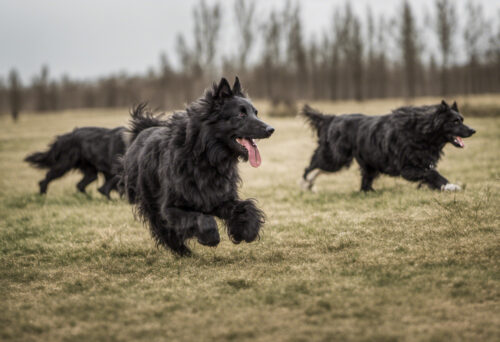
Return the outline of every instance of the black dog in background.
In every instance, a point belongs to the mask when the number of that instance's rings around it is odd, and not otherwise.
[[[305,170],[301,187],[306,190],[312,190],[316,177],[322,172],[335,172],[350,165],[354,157],[360,166],[362,176],[361,191],[372,191],[372,181],[381,173],[393,176],[401,176],[407,180],[426,184],[432,189],[454,191],[461,190],[458,185],[450,184],[435,168],[442,154],[443,147],[449,142],[459,148],[465,147],[462,138],[470,137],[476,131],[463,124],[463,119],[455,101],[451,107],[443,100],[440,105],[415,107],[402,107],[395,110],[390,114],[381,116],[368,116],[360,114],[338,115],[324,115],[306,105],[301,113],[317,132],[319,144],[312,157],[310,164]]]
[[[98,189],[100,193],[109,198],[112,189],[117,190],[117,184],[119,180],[115,173],[117,157],[125,153],[126,145],[123,134],[127,130],[123,127],[119,127],[112,129],[97,127],[84,127],[75,129],[71,132],[57,137],[46,152],[36,152],[26,157],[25,161],[31,164],[35,167],[49,169],[44,180],[39,182],[40,190],[40,194],[45,194],[49,183],[55,179],[60,178],[69,171],[74,169],[79,170],[83,173],[84,177],[77,185],[77,188],[80,192],[85,193],[85,187],[97,179],[99,171],[105,175],[105,184]]]
[[[274,129],[258,118],[256,109],[242,91],[237,77],[232,89],[224,77],[218,85],[214,84],[202,97],[190,104],[184,112],[176,112],[164,122],[146,111],[144,105],[134,109],[130,127],[131,144],[123,158],[122,183],[130,203],[135,204],[142,219],[147,223],[156,242],[180,255],[191,254],[185,243],[187,239],[194,237],[203,245],[215,246],[221,241],[214,215],[224,220],[231,240],[235,243],[254,241],[259,235],[259,231],[264,222],[264,215],[253,200],[240,200],[238,196],[238,185],[240,181],[237,165],[239,159],[248,160],[253,167],[258,167],[262,161],[254,139],[270,137]]]

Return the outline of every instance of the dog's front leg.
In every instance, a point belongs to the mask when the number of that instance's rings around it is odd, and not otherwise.
[[[208,246],[215,246],[219,244],[220,240],[217,224],[213,216],[206,215],[202,213],[193,211],[189,211],[173,207],[168,207],[163,212],[163,216],[169,227],[175,231],[177,236],[181,239],[183,244],[186,239],[193,237],[196,237],[199,243]]]
[[[251,242],[258,238],[260,230],[265,221],[265,214],[256,205],[254,200],[236,200],[234,201],[227,202],[217,210],[217,216],[221,217],[226,223],[228,234],[232,242],[237,244],[242,241]]]
[[[440,174],[437,170],[433,169],[409,168],[404,168],[401,173],[402,177],[410,181],[419,181],[428,185],[432,189],[437,190],[444,189],[449,183],[447,179]]]

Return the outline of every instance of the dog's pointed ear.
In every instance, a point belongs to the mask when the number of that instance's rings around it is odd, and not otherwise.
[[[443,99],[440,104],[438,108],[438,112],[440,112],[440,113],[448,111],[450,107],[449,106],[444,99]]]
[[[459,111],[458,108],[456,101],[454,101],[451,107],[452,110],[453,108],[453,110],[458,112]]]
[[[243,95],[242,90],[242,89],[238,75],[237,77],[236,75],[235,80],[232,90],[235,95]]]
[[[231,89],[230,85],[226,79],[227,78],[221,78],[221,79],[217,87],[216,94],[215,92],[215,97],[220,99],[227,98],[233,96],[233,92]]]

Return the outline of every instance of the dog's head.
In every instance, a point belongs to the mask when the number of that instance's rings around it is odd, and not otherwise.
[[[258,167],[261,163],[261,157],[255,139],[269,138],[275,129],[263,121],[258,116],[258,112],[251,102],[243,93],[239,79],[237,76],[232,89],[226,79],[222,78],[219,84],[214,84],[212,95],[216,110],[214,111],[211,122],[213,132],[219,140],[223,142],[240,157],[246,161],[249,160],[252,167]]]
[[[451,107],[443,100],[437,108],[435,115],[434,122],[435,128],[445,139],[456,147],[463,148],[465,145],[462,139],[469,137],[475,133],[475,130],[463,124],[464,119],[458,109],[456,102],[453,103]]]

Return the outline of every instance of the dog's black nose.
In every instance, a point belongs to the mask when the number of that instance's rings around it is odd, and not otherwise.
[[[470,129],[471,135],[476,133],[477,132],[473,129]]]
[[[269,125],[266,129],[266,133],[268,133],[270,135],[276,130],[272,127],[270,126]]]

